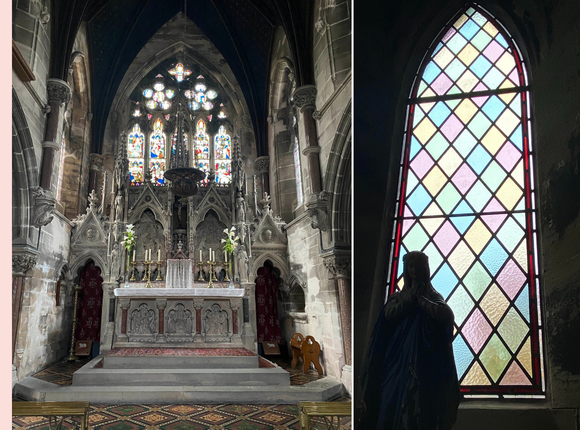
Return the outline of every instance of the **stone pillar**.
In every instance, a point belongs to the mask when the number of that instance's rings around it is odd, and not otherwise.
[[[232,316],[233,328],[232,326],[233,333],[234,335],[238,335],[238,311],[239,307],[234,305],[231,306],[232,312]]]
[[[261,156],[256,159],[254,163],[254,170],[256,175],[259,175],[261,181],[262,189],[262,197],[264,192],[270,194],[269,180],[270,158],[269,156]]]
[[[103,168],[103,159],[104,159],[102,155],[97,153],[90,153],[89,156],[90,165],[89,182],[89,187],[88,189],[90,193],[94,189],[99,195],[100,190],[98,189],[100,181],[99,180],[99,172],[101,172]]]
[[[48,78],[47,83],[47,95],[50,111],[47,115],[47,120],[44,140],[42,145],[43,149],[40,185],[34,192],[35,204],[33,218],[33,226],[40,227],[49,224],[52,220],[56,202],[52,190],[53,167],[56,151],[61,148],[61,139],[57,136],[58,132],[60,117],[60,110],[61,104],[67,103],[71,98],[71,90],[67,83],[59,79]]]
[[[120,325],[119,329],[120,333],[117,339],[120,342],[124,342],[128,341],[127,330],[128,314],[128,310],[130,306],[130,299],[119,299],[119,305],[121,309],[122,313]]]
[[[167,306],[167,299],[158,299],[156,300],[156,304],[158,311],[159,316],[158,329],[158,333],[159,335],[164,337],[164,312]]]
[[[12,362],[12,387],[18,382],[17,368],[14,362],[16,342],[17,341],[19,324],[22,295],[26,283],[26,279],[30,277],[26,275],[36,264],[38,252],[27,249],[20,252],[13,249],[12,262]]]
[[[243,310],[244,316],[244,324],[242,338],[245,348],[257,354],[257,336],[256,338],[257,330],[256,312],[255,289],[255,283],[241,283],[242,287],[245,291],[243,297],[243,301],[247,300],[247,311],[245,305]]]
[[[303,85],[295,90],[293,94],[293,99],[294,103],[300,110],[303,115],[303,120],[305,140],[305,147],[302,153],[307,157],[307,161],[310,180],[310,186],[311,194],[319,194],[322,190],[319,156],[320,148],[318,145],[318,140],[315,121],[313,114],[315,110],[315,104],[317,92],[315,85]]]
[[[349,393],[352,389],[352,364],[351,359],[352,355],[351,320],[351,257],[349,252],[344,254],[332,254],[324,259],[324,264],[331,273],[336,282],[339,295],[339,299],[341,326],[345,359],[346,366],[343,367],[341,380],[345,385]]]
[[[195,319],[195,331],[194,342],[204,342],[204,340],[201,332],[202,330],[201,312],[203,308],[203,302],[196,302],[194,298],[194,306],[196,314]]]
[[[118,286],[116,282],[103,282],[102,287],[103,292],[101,320],[100,354],[110,351],[113,342],[115,326],[114,317],[112,322],[110,317],[111,309],[111,298],[114,298],[114,289]]]

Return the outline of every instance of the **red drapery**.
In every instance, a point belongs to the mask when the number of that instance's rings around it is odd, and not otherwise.
[[[81,291],[79,291],[79,300],[77,314],[78,321],[76,329],[76,340],[91,340],[95,342],[100,342],[100,328],[102,305],[102,279],[100,275],[101,270],[91,262],[80,274],[80,283]]]
[[[256,298],[257,326],[257,338],[258,342],[262,342],[267,341],[281,343],[281,332],[278,317],[277,303],[278,283],[275,276],[268,265],[258,269],[256,284],[255,294]]]

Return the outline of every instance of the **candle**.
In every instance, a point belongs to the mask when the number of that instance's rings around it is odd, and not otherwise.
[[[212,250],[213,249],[209,248],[209,255],[208,257],[210,262],[212,259]]]
[[[215,251],[213,251],[213,261],[215,264]]]
[[[135,261],[135,256],[136,258],[135,250],[133,250],[132,259],[134,263]]]
[[[151,261],[151,249],[149,249],[148,252],[148,260],[146,261]]]
[[[201,263],[202,259],[202,251],[201,248],[199,252],[200,254],[199,260]]]
[[[227,252],[224,252],[225,262],[226,264],[228,261]]]
[[[158,251],[158,262],[162,261],[160,259],[160,248]]]

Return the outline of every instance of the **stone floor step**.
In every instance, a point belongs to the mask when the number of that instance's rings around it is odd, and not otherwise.
[[[243,368],[229,369],[121,369],[89,368],[85,366],[73,374],[73,386],[190,386],[257,386],[280,385],[290,385],[289,373],[280,368],[263,368],[247,369]]]
[[[244,368],[258,368],[259,365],[258,356],[190,356],[192,357],[184,356],[157,357],[153,356],[137,357],[105,356],[103,360],[103,368],[110,369],[191,369]]]
[[[299,401],[327,401],[337,398],[345,393],[343,385],[335,378],[329,377],[300,386],[228,386],[145,386],[60,386],[31,377],[27,377],[15,385],[15,394],[21,398],[30,401],[87,401],[100,404],[184,404],[188,403],[199,404],[233,403],[242,404],[295,404]]]

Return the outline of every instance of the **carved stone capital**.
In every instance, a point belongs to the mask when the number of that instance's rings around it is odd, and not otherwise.
[[[25,276],[27,271],[31,269],[36,265],[37,259],[37,255],[28,252],[26,253],[18,253],[20,254],[13,253],[12,258],[12,271],[14,275],[21,276]]]
[[[307,109],[315,109],[315,104],[316,100],[317,90],[315,85],[304,85],[295,89],[293,95],[293,99],[294,103],[300,110],[302,112]]]
[[[306,156],[311,153],[315,153],[317,154],[321,152],[321,147],[317,145],[313,146],[309,146],[307,147],[301,152]]]
[[[320,110],[315,110],[312,115],[315,120],[320,121],[323,115],[323,112],[319,111]]]
[[[203,309],[204,305],[202,301],[201,303],[196,303],[195,302],[194,307],[196,310],[200,310]]]
[[[167,299],[157,299],[156,301],[156,305],[158,309],[165,309],[167,306]]]
[[[331,272],[334,278],[350,279],[351,275],[351,255],[339,255],[333,254],[323,259],[324,264],[327,269]]]
[[[329,227],[328,204],[328,193],[325,191],[320,192],[320,193],[312,195],[310,199],[306,204],[307,212],[311,219],[311,227],[323,231],[327,231]]]
[[[60,103],[60,104],[67,103],[71,100],[71,96],[72,94],[70,86],[64,81],[59,79],[53,78],[49,78],[47,81],[47,91],[48,101],[56,101]]]
[[[42,147],[45,148],[52,148],[56,150],[60,150],[61,148],[61,143],[59,142],[47,141],[43,141],[42,143]]]
[[[45,226],[49,224],[52,220],[54,216],[53,214],[55,209],[56,201],[51,192],[42,188],[43,187],[38,187],[33,194],[35,198],[35,202],[33,218],[33,225],[36,227]]]
[[[121,308],[121,309],[125,310],[129,309],[131,301],[130,299],[126,298],[123,298],[119,299],[119,305]]]
[[[254,163],[254,170],[256,174],[265,173],[269,171],[270,163],[270,157],[268,156],[261,156],[256,159]]]
[[[96,153],[90,153],[89,156],[90,164],[90,168],[93,170],[102,170],[104,158],[103,155]]]

